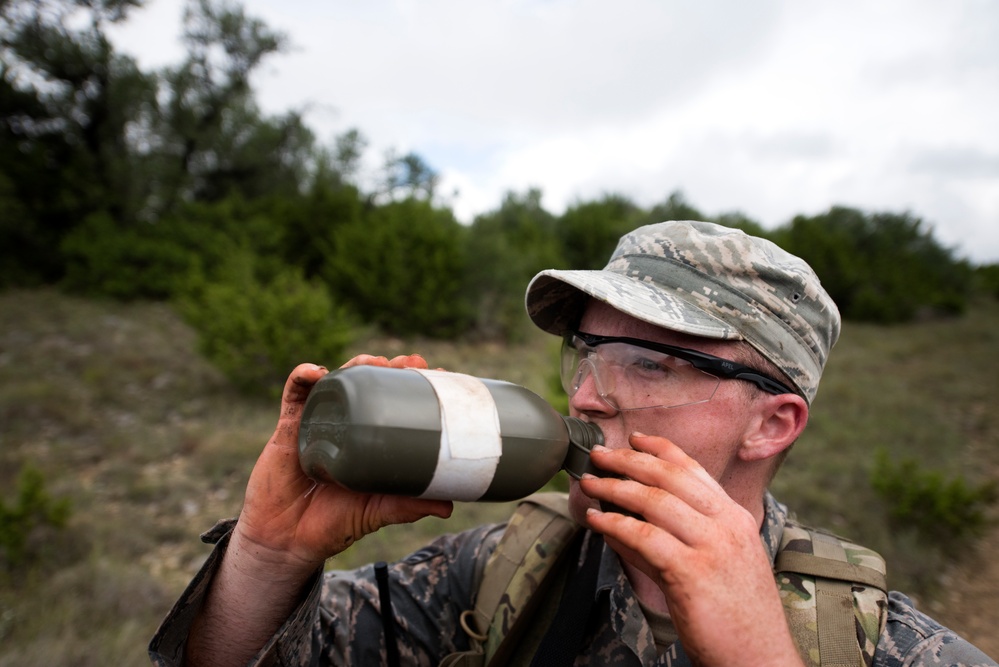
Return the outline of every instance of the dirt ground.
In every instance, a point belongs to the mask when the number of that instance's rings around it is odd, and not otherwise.
[[[927,606],[925,611],[942,623],[970,641],[995,660],[999,661],[999,523],[993,525],[990,533],[980,542],[976,552],[958,566],[943,575],[943,582],[947,593],[939,600]]]

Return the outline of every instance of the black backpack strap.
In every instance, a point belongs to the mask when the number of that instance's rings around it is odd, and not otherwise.
[[[584,644],[589,618],[593,609],[602,552],[604,543],[602,536],[590,533],[584,557],[579,571],[572,574],[563,591],[558,609],[541,642],[531,662],[531,667],[571,667]],[[582,543],[579,549],[569,550],[578,557],[582,551]]]

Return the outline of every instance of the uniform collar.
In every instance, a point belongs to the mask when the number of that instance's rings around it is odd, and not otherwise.
[[[760,531],[760,536],[771,562],[774,563],[780,544],[782,535],[787,519],[787,507],[776,500],[768,490],[764,496],[764,519]]]

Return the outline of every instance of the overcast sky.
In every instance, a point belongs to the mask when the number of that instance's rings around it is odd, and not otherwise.
[[[450,204],[462,221],[498,207],[505,191],[540,187],[545,208],[557,214],[574,201],[595,199],[608,192],[623,194],[647,208],[677,190],[708,216],[737,210],[771,228],[799,213],[817,214],[837,203],[870,211],[913,212],[931,225],[938,240],[975,262],[999,262],[999,3],[995,0],[786,0],[490,0],[246,0],[247,11],[288,36],[292,49],[267,61],[256,80],[260,104],[268,114],[308,107],[307,122],[325,143],[352,126],[364,134],[378,160],[386,149],[418,153],[443,176],[442,193],[457,192]],[[119,46],[148,69],[178,62],[183,54],[177,38],[184,0],[150,0],[116,36]]]

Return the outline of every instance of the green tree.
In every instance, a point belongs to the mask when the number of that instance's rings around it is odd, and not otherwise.
[[[123,20],[141,0],[7,0],[0,3],[0,199],[10,213],[0,217],[0,285],[50,283],[64,279],[71,288],[123,296],[161,296],[168,288],[163,275],[154,271],[146,281],[135,281],[149,266],[173,273],[183,261],[174,255],[177,248],[189,248],[196,234],[176,220],[190,216],[192,203],[298,197],[321,156],[299,112],[265,119],[255,104],[249,78],[263,60],[283,47],[285,38],[225,0],[190,0],[185,15],[186,60],[160,74],[143,74],[132,60],[115,53],[106,35],[107,25]],[[261,247],[261,216],[250,215],[252,230],[236,230],[236,239],[255,236],[249,247]],[[279,243],[265,242],[264,249],[279,249]]]
[[[333,261],[340,232],[343,227],[360,223],[366,211],[373,207],[357,185],[360,162],[367,143],[364,137],[354,128],[337,136],[332,147],[318,147],[315,152],[314,164],[300,196],[276,196],[269,199],[268,208],[270,217],[281,230],[281,255],[288,264],[300,267],[307,278],[321,277],[326,263]]]
[[[321,271],[334,293],[361,315],[365,322],[372,323],[393,334],[407,336],[420,335],[445,338],[455,337],[467,328],[470,316],[461,298],[462,278],[465,272],[464,240],[467,230],[458,223],[450,210],[435,207],[424,199],[409,198],[375,207],[358,220],[349,222],[337,228],[335,244]]]
[[[953,557],[961,553],[990,526],[989,509],[999,498],[999,482],[991,480],[975,484],[960,476],[947,476],[944,471],[927,468],[915,457],[892,462],[886,449],[880,447],[876,452],[875,464],[871,474],[871,484],[884,505],[891,527],[897,532],[913,530],[921,540]]]
[[[635,228],[644,214],[633,202],[622,195],[608,194],[597,200],[572,204],[557,220],[557,235],[566,264],[575,269],[598,269],[604,266],[623,234]]]
[[[0,262],[5,268],[0,278],[5,284],[51,282],[62,276],[63,264],[58,249],[62,237],[90,215],[103,211],[119,220],[141,209],[146,179],[132,137],[143,136],[153,120],[156,79],[140,72],[132,60],[115,53],[106,35],[107,25],[124,20],[129,11],[141,4],[138,0],[8,0],[0,4],[0,181],[0,196],[11,202],[14,215],[0,218]]]
[[[646,218],[641,224],[654,223],[672,220],[709,220],[704,214],[688,202],[681,191],[677,190],[673,192],[662,202],[655,205],[649,210]]]
[[[417,154],[412,152],[399,157],[391,150],[387,155],[383,172],[383,180],[379,194],[386,198],[393,200],[399,197],[408,198],[421,198],[433,201],[440,179],[439,174]]]
[[[955,258],[951,250],[940,245],[921,219],[910,214],[880,213],[871,214],[845,207],[834,207],[827,213],[812,217],[796,216],[787,227],[775,232],[775,240],[785,249],[804,258],[814,269],[846,318],[850,319],[886,323],[909,321],[923,311],[954,314],[964,310],[972,273],[967,262]]]
[[[327,265],[336,260],[338,246],[343,244],[345,240],[341,238],[344,229],[362,225],[366,208],[361,192],[354,185],[341,185],[319,180],[301,197],[274,197],[267,202],[268,215],[280,232],[280,255],[288,265],[300,267],[307,278],[321,277],[325,275]]]
[[[215,280],[228,255],[246,251],[259,256],[258,264],[274,272],[285,265],[284,229],[274,218],[275,212],[272,199],[249,201],[236,194],[219,201],[187,203],[169,215],[152,222],[139,221],[131,225],[121,225],[105,213],[93,214],[66,236],[61,246],[67,266],[63,287],[76,292],[125,299],[145,298],[169,300],[185,289],[192,274]]]
[[[769,238],[769,234],[759,223],[739,211],[720,214],[713,220],[722,225],[733,228],[742,230],[748,234],[762,238]]]
[[[304,124],[300,113],[292,112],[280,117],[263,118],[255,102],[250,77],[265,59],[286,47],[286,36],[269,29],[261,20],[248,16],[241,6],[218,0],[190,0],[185,10],[183,38],[188,52],[183,63],[162,73],[165,86],[158,145],[159,192],[155,200],[161,211],[170,211],[188,199],[214,201],[237,193],[249,198],[275,193],[286,195],[296,194],[314,149],[314,137]]]
[[[126,300],[140,298],[164,299],[174,295],[178,284],[200,263],[198,249],[205,241],[199,232],[206,231],[173,220],[122,228],[105,212],[98,212],[91,215],[65,236],[60,247],[66,263],[66,272],[61,284],[68,290],[79,293]]]
[[[514,340],[523,336],[528,321],[524,311],[523,296],[527,283],[539,270],[566,267],[556,231],[556,218],[541,206],[541,190],[531,189],[523,194],[507,193],[498,210],[478,216],[471,227],[467,245],[468,270],[465,291],[467,302],[473,305],[475,316],[475,332],[481,337]]]
[[[321,150],[320,158],[317,162],[317,181],[328,179],[338,184],[351,183],[356,185],[356,180],[362,156],[368,144],[367,140],[355,127],[342,133],[335,138],[332,150]]]
[[[999,299],[999,263],[986,264],[975,268],[975,277],[979,288],[987,294]]]
[[[332,366],[338,364],[352,339],[355,322],[353,315],[333,298],[325,287],[317,281],[306,281],[298,269],[262,263],[257,255],[244,249],[230,254],[212,276],[190,280],[186,293],[177,300],[181,311],[197,331],[202,352],[241,389],[250,393],[278,393],[289,372],[299,363],[310,360]]]

